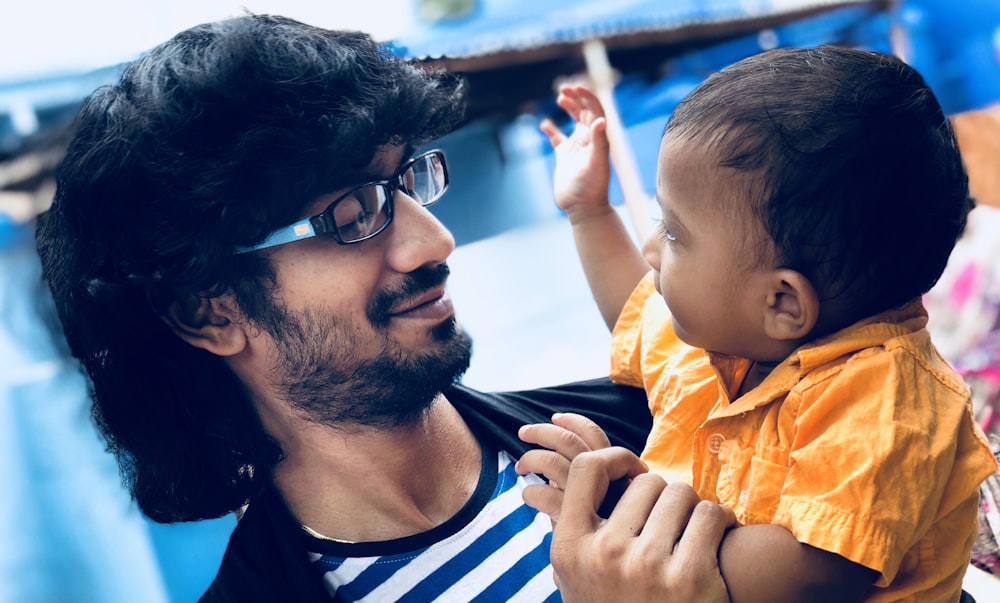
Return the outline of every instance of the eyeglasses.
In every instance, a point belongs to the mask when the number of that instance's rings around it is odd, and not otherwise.
[[[444,153],[440,150],[430,150],[411,159],[390,179],[369,182],[354,188],[334,200],[323,212],[274,231],[261,243],[253,246],[238,248],[236,253],[244,253],[263,249],[320,235],[329,235],[338,243],[344,245],[356,243],[375,237],[388,227],[393,217],[393,198],[397,188],[423,206],[431,205],[442,197],[448,186],[448,176]]]

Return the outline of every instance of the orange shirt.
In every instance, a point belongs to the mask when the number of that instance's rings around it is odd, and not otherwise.
[[[742,524],[772,523],[787,528],[799,541],[842,556],[881,573],[866,601],[957,601],[977,530],[978,485],[998,467],[985,438],[973,420],[969,389],[933,346],[925,326],[927,315],[919,300],[798,348],[757,387],[736,400],[732,399],[751,364],[749,360],[712,354],[683,344],[675,335],[667,309],[648,275],[637,287],[622,312],[613,333],[612,379],[646,389],[655,423],[642,458],[666,479],[688,482],[705,498],[732,507]]]

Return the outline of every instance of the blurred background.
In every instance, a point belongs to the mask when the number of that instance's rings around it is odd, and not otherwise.
[[[978,206],[939,286],[926,296],[936,343],[972,386],[978,418],[987,432],[1000,433],[994,414],[1000,407],[1000,8],[998,0],[669,0],[341,0],[319,3],[309,0],[99,0],[79,2],[7,2],[0,11],[0,455],[0,602],[195,602],[214,575],[235,519],[160,526],[143,518],[122,488],[117,468],[90,420],[86,381],[66,351],[34,251],[33,218],[48,206],[54,189],[53,175],[79,102],[97,86],[115,81],[124,64],[184,28],[243,12],[283,14],[324,28],[365,30],[403,56],[462,74],[468,81],[470,104],[466,124],[437,143],[447,154],[453,178],[449,194],[431,209],[454,233],[459,246],[452,258],[451,292],[460,320],[476,342],[473,364],[463,381],[486,390],[528,388],[607,374],[609,339],[578,265],[568,225],[551,198],[552,154],[537,125],[544,116],[566,123],[554,102],[556,85],[571,79],[587,79],[607,105],[615,175],[609,193],[639,240],[646,234],[659,137],[672,108],[708,74],[754,53],[775,47],[835,44],[895,53],[919,70],[937,94],[956,129]],[[980,601],[1000,601],[1000,559],[995,542],[1000,523],[995,514],[984,519],[965,587]]]

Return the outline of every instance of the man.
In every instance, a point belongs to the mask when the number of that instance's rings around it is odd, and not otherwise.
[[[522,503],[520,491],[539,477],[515,475],[512,463],[523,450],[515,429],[560,409],[583,411],[609,431],[613,443],[639,448],[650,423],[642,397],[605,380],[518,394],[486,395],[455,384],[470,361],[471,343],[456,322],[445,288],[454,240],[424,207],[444,194],[448,177],[445,156],[423,146],[456,126],[461,118],[462,84],[446,74],[427,74],[388,54],[362,33],[326,31],[280,17],[246,16],[185,30],[128,68],[116,85],[102,88],[86,101],[60,174],[54,207],[39,222],[39,249],[70,345],[93,381],[94,415],[122,466],[133,495],[148,516],[162,522],[197,520],[245,509],[206,601],[379,600],[549,600],[557,598],[549,564],[550,521]],[[697,539],[717,546],[729,518],[714,519]],[[599,454],[589,470],[597,490],[606,490],[610,479]],[[714,557],[697,568],[717,576]]]

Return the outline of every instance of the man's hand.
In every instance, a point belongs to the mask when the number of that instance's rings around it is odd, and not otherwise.
[[[606,121],[603,107],[595,94],[583,86],[567,85],[560,88],[557,104],[577,122],[571,135],[567,137],[549,120],[544,120],[540,126],[555,151],[556,165],[554,176],[555,201],[565,211],[571,222],[598,216],[611,208],[608,198],[610,175],[609,143],[606,132]]]
[[[564,602],[571,603],[621,601],[671,601],[695,603],[729,603],[730,599],[718,565],[718,551],[726,530],[736,525],[735,515],[728,508],[700,499],[690,487],[680,483],[668,485],[659,477],[646,472],[645,464],[625,448],[607,448],[579,454],[572,461],[561,498],[560,518],[554,529],[550,557]],[[611,482],[626,476],[633,479],[607,521],[599,517],[597,510]],[[525,500],[529,505],[548,504],[548,500],[536,500],[533,492],[525,491]]]

